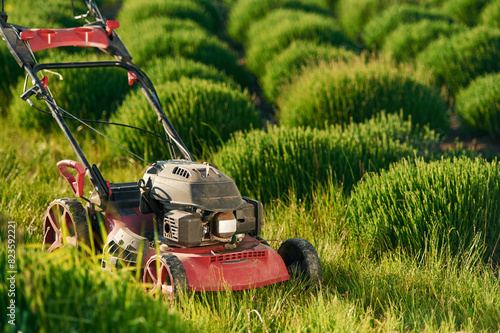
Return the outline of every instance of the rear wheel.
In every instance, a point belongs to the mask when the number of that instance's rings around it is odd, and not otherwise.
[[[300,238],[293,238],[295,239],[290,239],[283,242],[278,251],[279,254],[282,258],[292,279],[304,281],[310,286],[317,286],[320,284],[322,276],[322,270],[320,261],[317,253],[313,246],[307,240]]]
[[[64,245],[69,244],[78,248],[78,243],[83,244],[90,245],[90,239],[88,226],[86,212],[82,204],[77,200],[73,198],[64,198],[54,200],[49,206],[45,215],[43,231],[44,233],[43,248],[50,252]]]
[[[165,253],[152,256],[145,265],[143,277],[143,281],[146,291],[154,295],[162,295],[172,301],[181,293],[187,291],[187,278],[185,270],[180,260],[174,255],[170,253]]]

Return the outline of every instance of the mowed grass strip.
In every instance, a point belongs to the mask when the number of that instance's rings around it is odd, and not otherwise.
[[[433,128],[446,132],[448,128],[447,106],[440,94],[439,90],[429,83],[429,78],[407,66],[394,67],[391,63],[380,61],[369,61],[357,60],[349,63],[338,62],[324,63],[310,69],[292,83],[278,101],[279,110],[278,115],[279,123],[284,126],[307,126],[324,128],[331,124],[344,124],[350,121],[361,122],[372,117],[384,109],[388,113],[399,113],[401,109],[405,117],[412,116],[412,122],[416,124],[428,124]]]

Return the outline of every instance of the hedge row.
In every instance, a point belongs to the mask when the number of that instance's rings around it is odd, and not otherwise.
[[[363,32],[363,39],[368,48],[378,47],[382,47],[388,34],[403,23],[414,23],[422,20],[443,21],[449,23],[453,22],[452,18],[443,14],[443,13],[438,10],[426,8],[420,5],[413,5],[405,4],[401,5],[397,4],[390,7],[374,17],[365,25]]]
[[[157,58],[172,57],[181,57],[201,62],[214,67],[222,71],[244,86],[248,84],[249,76],[243,67],[238,65],[238,59],[236,55],[228,46],[213,35],[207,32],[194,22],[164,17],[154,17],[149,19],[142,21],[132,26],[124,33],[123,38],[135,62],[141,66],[145,66],[151,61]]]
[[[348,218],[352,232],[360,237],[365,245],[379,251],[400,247],[413,254],[421,253],[428,247],[464,254],[475,245],[483,248],[485,258],[492,257],[497,263],[500,258],[500,250],[497,243],[500,236],[500,207],[497,203],[500,199],[500,166],[497,161],[489,162],[481,159],[459,158],[430,162],[405,160],[378,175],[367,175],[354,191],[348,209]]]
[[[368,172],[373,172],[387,167],[404,156],[413,156],[415,152],[425,155],[429,151],[435,149],[439,137],[427,128],[414,127],[410,121],[403,121],[401,115],[390,115],[380,114],[362,124],[351,124],[344,129],[340,126],[331,126],[324,130],[305,128],[272,127],[266,131],[252,131],[246,134],[238,133],[212,157],[211,161],[217,165],[236,182],[242,195],[248,195],[267,202],[276,199],[285,199],[290,190],[299,198],[306,197],[316,185],[329,183],[333,176],[333,181],[348,190]]]
[[[247,37],[246,59],[248,68],[259,76],[263,75],[267,64],[270,61],[280,52],[285,49],[294,41],[301,40],[310,41],[320,44],[335,46],[341,46],[354,48],[353,44],[344,33],[336,21],[332,17],[328,17],[314,13],[308,13],[303,11],[286,9],[277,9],[272,12],[262,19],[250,26]]]
[[[371,61],[367,63],[359,61],[352,63],[326,63],[308,71],[291,85],[279,101],[279,121],[282,126],[309,126],[324,128],[331,124],[344,124],[350,121],[361,122],[372,117],[384,109],[388,113],[398,113],[401,109],[405,117],[412,116],[413,122],[420,124],[430,124],[431,128],[444,130],[448,129],[447,116],[447,106],[441,96],[439,91],[427,82],[424,76],[406,67],[397,68],[382,62]]]
[[[145,2],[129,0],[124,2],[119,15],[119,19],[122,24],[133,26],[141,21],[155,17],[166,17],[192,21],[195,22],[209,31],[216,32],[220,29],[222,23],[219,11],[211,0],[206,0],[149,0]]]
[[[411,23],[401,24],[390,33],[388,35],[381,49],[384,52],[389,53],[394,60],[398,62],[406,62],[411,61],[433,41],[439,38],[447,38],[453,35],[466,30],[464,25],[457,23],[451,23],[444,21],[433,21],[425,19],[415,23]]]
[[[250,26],[272,12],[273,10],[281,8],[292,9],[297,9],[305,12],[326,13],[326,7],[323,0],[238,0],[235,4],[231,11],[228,21],[227,34],[235,41],[242,44],[247,41],[247,32]]]
[[[277,55],[267,64],[265,72],[260,81],[263,92],[268,101],[275,102],[284,87],[290,84],[305,70],[322,62],[337,61],[345,61],[352,60],[356,57],[356,53],[342,48],[338,48],[327,45],[316,44],[315,42],[303,41],[296,41]]]
[[[166,114],[184,142],[195,156],[202,157],[207,149],[216,146],[229,139],[231,133],[235,131],[261,127],[259,117],[253,102],[249,97],[247,91],[236,90],[225,84],[199,79],[182,78],[178,81],[168,82],[155,86]],[[163,126],[158,122],[156,115],[141,92],[137,91],[129,95],[111,119],[112,121],[136,126],[150,130],[165,137]],[[115,127],[110,127],[108,132],[109,136],[123,145],[151,162],[169,158],[166,143],[153,136],[145,134],[137,134],[131,130]]]
[[[127,78],[127,72],[122,69],[114,68],[83,68],[81,69],[63,69],[54,71],[62,75],[63,80],[57,75],[49,73],[44,74],[49,78],[48,86],[58,106],[68,111],[77,117],[87,119],[107,119],[120,103],[130,89]],[[26,129],[50,130],[56,128],[57,124],[52,116],[38,111],[33,108],[26,102],[19,98],[14,98],[9,111],[11,121],[16,125]],[[58,52],[57,56],[48,57],[43,59],[45,63],[52,62],[62,62],[97,61],[106,59],[97,55],[81,57],[81,55]],[[17,86],[13,86],[12,95],[19,95],[23,92],[24,80],[19,80]],[[48,111],[48,107],[44,102],[32,97],[32,101],[38,107]],[[32,86],[28,83],[27,90]]]
[[[477,78],[469,86],[459,92],[456,99],[456,110],[463,128],[472,134],[479,135],[487,134],[493,138],[500,138],[500,75],[499,73]]]
[[[429,69],[433,74],[438,85],[444,85],[450,90],[452,94],[456,94],[460,89],[466,86],[475,78],[484,74],[496,72],[500,70],[500,55],[498,51],[500,48],[500,30],[483,27],[479,27],[452,35],[450,38],[442,38],[433,42],[422,52],[416,58],[416,62],[421,65]]]

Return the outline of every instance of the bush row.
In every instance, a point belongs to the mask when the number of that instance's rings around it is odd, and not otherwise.
[[[262,127],[254,103],[249,99],[247,91],[237,90],[225,84],[199,79],[182,78],[178,81],[168,81],[155,87],[157,91],[166,114],[182,139],[195,156],[201,157],[206,149],[218,145],[228,139],[233,131]],[[111,119],[112,121],[142,127],[165,137],[163,126],[158,121],[156,115],[141,92],[137,91],[129,95],[115,114]],[[108,132],[109,136],[137,154],[152,162],[168,158],[166,143],[153,136],[145,134],[137,135],[131,135],[131,130],[124,129],[117,127],[110,127]]]
[[[307,197],[315,186],[328,183],[332,178],[334,183],[344,186],[347,191],[368,172],[373,172],[385,168],[405,156],[424,155],[435,149],[438,142],[438,135],[426,127],[412,126],[411,121],[403,121],[402,116],[381,114],[361,124],[351,124],[344,128],[340,126],[331,126],[324,130],[305,128],[272,127],[267,131],[252,131],[246,134],[238,133],[213,156],[211,161],[217,165],[235,181],[243,195],[250,195],[266,202],[276,199],[285,199],[291,189],[298,198]]]
[[[309,126],[324,128],[331,124],[344,124],[350,121],[361,122],[372,117],[383,109],[388,113],[397,113],[401,110],[406,118],[411,115],[414,123],[423,124],[430,124],[431,128],[440,129],[444,131],[448,128],[447,106],[437,89],[430,85],[424,76],[408,68],[403,67],[397,68],[383,62],[372,61],[365,63],[358,61],[354,63],[325,63],[315,68],[311,69],[291,85],[279,101],[279,123],[286,126]]]
[[[497,161],[489,162],[481,159],[459,158],[430,162],[404,160],[378,175],[368,175],[356,188],[351,197],[348,217],[353,232],[360,237],[365,245],[379,251],[400,247],[412,254],[423,253],[428,246],[443,250],[447,249],[456,254],[469,252],[474,245],[482,248],[485,258],[493,258],[497,263],[500,258],[500,250],[497,245],[500,234],[500,208],[497,203],[500,198],[500,166]]]

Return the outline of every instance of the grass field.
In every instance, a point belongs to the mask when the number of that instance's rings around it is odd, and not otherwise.
[[[427,332],[500,332],[500,240],[498,202],[499,190],[498,159],[491,154],[467,150],[458,141],[450,152],[440,148],[444,140],[455,140],[442,116],[474,111],[474,106],[495,120],[499,111],[492,84],[497,65],[479,67],[469,62],[476,54],[458,41],[461,33],[473,45],[497,38],[498,30],[486,26],[476,27],[474,22],[491,23],[480,9],[488,7],[483,0],[476,8],[471,1],[431,0],[411,2],[415,12],[443,13],[461,27],[454,33],[447,30],[437,40],[430,35],[396,66],[375,50],[368,54],[360,36],[369,18],[375,18],[393,4],[406,2],[389,0],[285,1],[229,0],[172,1],[172,5],[162,7],[162,1],[154,0],[142,25],[147,32],[157,21],[175,31],[133,40],[133,29],[121,28],[143,64],[149,64],[154,84],[168,89],[159,93],[162,100],[186,118],[173,116],[180,133],[191,133],[193,128],[213,136],[207,141],[197,136],[196,147],[184,138],[191,150],[203,148],[203,157],[234,177],[242,195],[252,195],[264,201],[263,239],[276,240],[301,237],[309,240],[317,250],[323,269],[322,285],[315,290],[295,281],[244,291],[184,293],[174,303],[146,294],[136,272],[125,269],[111,274],[101,269],[101,255],[66,247],[51,253],[41,250],[43,220],[46,208],[53,199],[74,196],[55,166],[59,160],[76,158],[61,131],[28,127],[29,119],[44,116],[18,99],[22,91],[19,69],[4,61],[6,48],[0,44],[0,74],[9,73],[10,86],[0,82],[0,332]],[[270,107],[257,84],[265,79],[262,72],[251,73],[245,66],[250,43],[264,43],[268,29],[264,24],[289,11],[304,11],[296,17],[314,17],[350,37],[363,52],[351,55],[339,66],[311,61],[299,56],[273,63],[287,65],[281,72],[294,72],[273,93],[273,99],[281,101],[293,91],[302,104],[300,112],[321,107],[333,108],[336,99],[348,102],[358,98],[362,102],[351,111],[371,115],[360,119],[346,118],[339,122],[304,121],[300,127],[289,128],[275,121],[282,110]],[[387,63],[404,80],[414,75],[414,60],[429,67],[425,73],[434,77],[425,81],[439,105],[438,112],[423,104],[403,120],[405,97],[367,92],[363,95],[353,88],[348,95],[340,88],[323,89],[321,70],[331,73],[345,72],[336,87],[354,87],[364,67]],[[114,182],[138,181],[147,166],[124,153],[117,153],[112,144],[75,121],[67,121],[91,163],[97,163],[105,179]],[[254,51],[260,48],[267,59],[257,59],[261,69],[297,39],[315,41],[315,37],[294,32],[311,23],[307,20],[294,22],[289,18],[281,46],[251,45]],[[41,25],[48,21],[56,27],[78,25],[66,20],[66,12],[34,15],[21,24]],[[410,25],[403,15],[392,15],[389,28],[380,26],[386,39]],[[237,127],[224,133],[224,119],[242,103]],[[127,96],[118,94],[87,101],[113,105],[112,113]],[[460,64],[444,61],[424,46],[432,41]],[[267,110],[273,123],[260,130],[254,112]],[[396,93],[418,99],[418,89],[409,83]],[[60,90],[81,104],[85,85],[78,85],[77,91]],[[11,23],[23,17],[13,1],[6,0],[6,11],[13,11]],[[310,42],[306,54],[324,54],[325,44]],[[207,117],[203,122],[190,125],[201,105]],[[491,75],[467,88],[462,86],[479,75]],[[139,12],[141,3],[129,1],[124,7]],[[492,133],[480,126],[474,132],[477,138]],[[373,77],[385,89],[382,72],[374,71]],[[304,80],[300,73],[314,72],[317,79]],[[15,223],[15,243],[7,238]],[[49,10],[57,12],[57,1],[50,0]],[[116,7],[117,1],[101,1],[103,6]],[[175,94],[172,87],[180,87],[177,99],[168,97]],[[270,241],[271,246],[277,250],[281,241]],[[89,55],[75,52],[70,59]],[[482,49],[477,54],[493,59]],[[195,86],[189,94],[181,88]],[[8,322],[15,313],[15,327]],[[143,134],[130,132],[129,139]],[[425,121],[440,116],[440,122]],[[175,45],[158,44],[175,40]],[[8,308],[15,299],[15,310]],[[92,190],[87,182],[85,194]],[[96,113],[93,117],[110,117]]]

